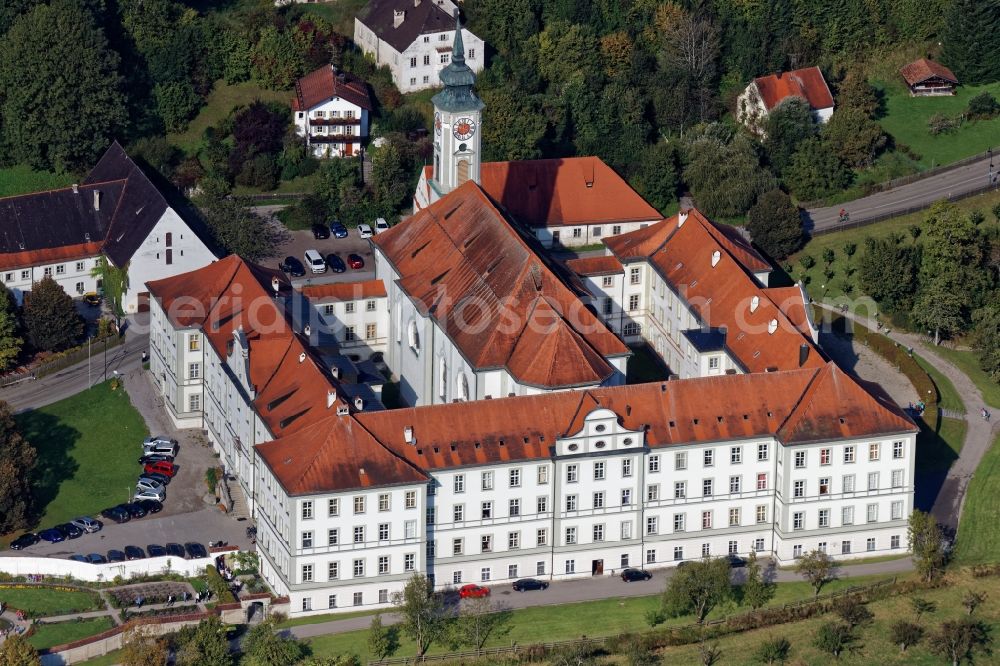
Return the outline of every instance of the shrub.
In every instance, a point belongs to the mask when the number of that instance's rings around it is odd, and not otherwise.
[[[967,109],[967,116],[972,119],[990,119],[1000,114],[1000,104],[994,96],[986,90],[970,99]]]
[[[941,113],[938,113],[931,116],[928,122],[928,129],[931,134],[936,136],[942,134],[947,134],[955,131],[961,126],[961,119],[952,117]]]

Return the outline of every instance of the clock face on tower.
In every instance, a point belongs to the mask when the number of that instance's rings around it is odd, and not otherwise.
[[[440,136],[442,132],[442,120],[440,112],[435,112],[434,123],[435,131],[436,135]]]
[[[476,122],[472,118],[464,117],[457,120],[453,125],[453,133],[456,138],[463,141],[470,139],[475,134],[476,128]]]

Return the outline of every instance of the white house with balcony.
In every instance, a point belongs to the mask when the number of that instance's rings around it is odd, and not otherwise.
[[[394,83],[401,92],[406,93],[440,86],[439,73],[451,62],[452,48],[456,31],[456,5],[450,0],[372,0],[364,14],[355,18],[354,41],[377,65],[387,65],[392,72]],[[475,72],[481,71],[485,63],[485,46],[483,40],[464,28],[460,28],[466,48],[465,56],[468,65]]]
[[[368,138],[371,112],[373,107],[367,83],[348,73],[339,71],[331,65],[317,69],[298,80],[295,86],[295,96],[292,101],[293,117],[297,135],[303,137],[312,154],[317,157],[346,157],[358,155]]]

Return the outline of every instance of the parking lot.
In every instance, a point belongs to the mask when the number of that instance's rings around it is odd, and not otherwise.
[[[343,273],[335,273],[329,270],[322,274],[313,274],[306,269],[306,277],[293,279],[293,284],[297,287],[314,284],[324,284],[338,282],[350,282],[374,279],[372,249],[368,239],[361,239],[356,229],[349,229],[349,237],[340,239],[333,237],[321,240],[315,239],[311,231],[297,231],[289,232],[289,239],[279,249],[275,260],[264,263],[274,269],[287,256],[292,256],[301,261],[306,250],[315,248],[324,258],[331,253],[336,253],[346,264],[349,254],[354,253],[360,255],[364,261],[364,268],[359,270],[349,268]]]

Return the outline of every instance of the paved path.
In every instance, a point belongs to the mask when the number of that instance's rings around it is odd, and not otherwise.
[[[499,585],[491,588],[493,600],[500,605],[513,609],[566,604],[612,598],[639,597],[659,594],[663,591],[665,582],[676,570],[672,567],[654,570],[652,580],[630,583],[625,583],[617,576],[608,575],[583,579],[552,582],[547,590],[516,593],[508,585]],[[373,615],[367,615],[292,627],[287,632],[298,639],[368,629]],[[836,574],[839,579],[871,575],[881,575],[890,576],[912,570],[912,562],[908,557],[894,560],[846,565],[838,568]],[[798,582],[804,579],[793,570],[773,570],[774,581],[782,582]],[[385,613],[383,617],[383,624],[394,624],[400,620],[396,613]],[[733,574],[734,582],[741,582],[743,569],[736,569]]]
[[[924,336],[893,330],[887,335],[890,339],[908,347],[920,349],[920,355],[953,383],[965,406],[968,427],[963,445],[957,460],[951,465],[934,501],[931,512],[939,524],[952,531],[957,531],[962,507],[969,482],[984,455],[1000,429],[1000,420],[988,422],[979,417],[980,410],[985,403],[980,391],[968,376],[950,362],[937,354]],[[877,326],[874,319],[849,312],[841,314],[876,331]],[[832,307],[820,304],[825,309],[835,311]]]
[[[938,200],[967,193],[986,186],[989,182],[991,160],[984,155],[982,160],[882,192],[877,193],[849,202],[832,206],[807,210],[804,217],[806,230],[831,230],[840,226],[839,213],[841,207],[847,211],[851,222],[855,223],[890,213],[902,213],[915,209],[924,208]],[[1000,154],[992,166],[995,174],[1000,167]]]

